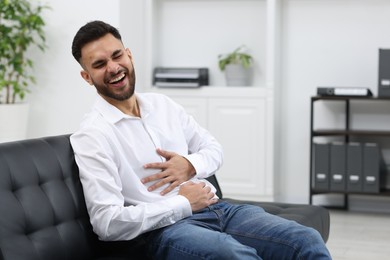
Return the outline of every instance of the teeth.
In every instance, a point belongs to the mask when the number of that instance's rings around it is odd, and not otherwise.
[[[121,80],[125,77],[125,74],[123,73],[121,74],[115,78],[113,78],[113,79],[109,81],[109,83],[113,83],[117,82]]]

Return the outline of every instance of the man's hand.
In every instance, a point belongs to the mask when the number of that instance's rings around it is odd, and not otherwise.
[[[211,188],[204,183],[205,182],[196,183],[196,184],[190,181],[180,186],[179,192],[178,194],[183,196],[187,198],[189,200],[191,207],[192,211],[195,212],[216,203],[218,200],[214,198],[215,194],[211,192]]]
[[[195,170],[191,163],[185,158],[173,152],[166,151],[161,149],[156,149],[157,153],[162,156],[167,160],[161,163],[159,162],[153,163],[149,163],[143,166],[146,169],[159,169],[162,171],[160,172],[142,179],[142,183],[146,183],[157,180],[160,180],[148,188],[149,191],[152,191],[168,183],[171,183],[168,187],[161,192],[161,195],[164,195],[168,193],[183,182],[187,181],[195,175]]]

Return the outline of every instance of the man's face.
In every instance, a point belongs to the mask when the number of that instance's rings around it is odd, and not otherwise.
[[[85,45],[82,49],[82,53],[81,64],[84,70],[81,71],[81,76],[90,84],[95,86],[99,94],[103,96],[107,101],[112,102],[122,101],[128,99],[133,95],[135,86],[135,74],[130,51],[124,47],[121,41],[117,39],[111,34],[108,34],[100,38]]]

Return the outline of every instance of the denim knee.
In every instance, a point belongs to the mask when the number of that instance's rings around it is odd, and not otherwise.
[[[297,259],[300,259],[327,260],[331,259],[330,253],[326,247],[325,243],[322,238],[318,231],[312,228],[305,228],[305,229],[296,240],[297,249],[296,247],[297,255]]]

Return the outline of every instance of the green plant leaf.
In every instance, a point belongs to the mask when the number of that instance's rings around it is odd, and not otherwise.
[[[34,78],[31,74],[34,63],[28,56],[28,49],[33,46],[39,48],[42,52],[47,48],[44,28],[45,22],[42,15],[45,10],[50,9],[49,6],[27,0],[0,0],[0,92],[0,103],[15,102],[15,96],[18,96],[21,101],[25,98],[26,93],[29,93],[29,86],[36,83]]]
[[[221,71],[225,71],[226,65],[231,64],[241,64],[244,68],[248,68],[252,65],[253,61],[253,60],[252,56],[244,51],[245,46],[243,45],[242,45],[232,51],[231,53],[223,54],[218,55],[218,65]]]

